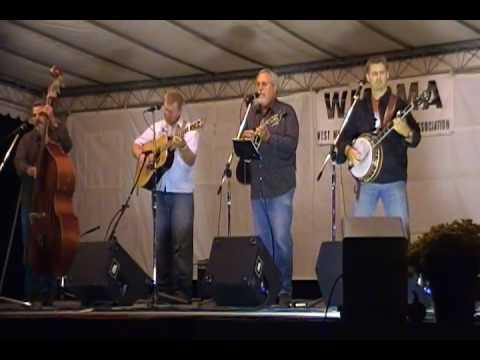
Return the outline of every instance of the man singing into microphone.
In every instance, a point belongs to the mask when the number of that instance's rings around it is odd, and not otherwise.
[[[152,192],[152,203],[156,217],[157,270],[158,290],[190,302],[192,294],[193,250],[194,189],[193,168],[196,159],[199,137],[198,131],[192,131],[185,133],[184,139],[178,136],[178,131],[187,125],[181,115],[184,99],[180,93],[173,91],[165,93],[163,111],[165,118],[146,129],[135,141],[132,148],[133,154],[141,165],[145,159],[142,146],[154,139],[154,129],[156,138],[164,134],[172,138],[171,148],[174,152],[174,159],[171,167],[161,177]],[[149,153],[145,166],[153,167],[153,154]]]
[[[295,111],[292,106],[277,100],[278,76],[269,69],[262,69],[258,74],[256,80],[256,89],[258,93],[257,104],[248,115],[246,129],[242,134],[243,138],[252,139],[257,135],[262,140],[259,150],[262,159],[251,161],[251,203],[255,233],[260,237],[268,250],[281,274],[281,288],[278,301],[280,305],[285,306],[289,304],[292,294],[292,279],[293,257],[291,228],[293,213],[293,200],[296,183],[296,151],[299,134],[299,125]],[[274,126],[259,126],[262,119],[268,119],[274,114],[285,114],[278,124]]]

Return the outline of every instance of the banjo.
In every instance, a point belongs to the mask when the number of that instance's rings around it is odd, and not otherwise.
[[[379,174],[383,166],[383,148],[381,145],[382,141],[390,134],[393,129],[393,121],[388,126],[376,133],[363,133],[353,141],[353,146],[360,154],[360,161],[354,166],[349,165],[349,169],[352,175],[361,182],[368,183],[374,181]],[[430,100],[431,94],[430,90],[425,90],[422,94],[416,97],[405,109],[397,111],[397,117],[403,120],[408,114],[418,106],[428,104]]]

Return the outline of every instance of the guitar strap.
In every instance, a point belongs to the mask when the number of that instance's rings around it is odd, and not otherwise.
[[[393,94],[391,94],[389,98],[388,104],[386,109],[385,112],[382,124],[382,128],[384,128],[388,126],[392,119],[393,118],[397,102],[397,96]]]

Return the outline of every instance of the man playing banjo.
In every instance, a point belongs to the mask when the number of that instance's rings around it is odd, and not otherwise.
[[[386,216],[401,217],[408,239],[410,238],[409,221],[409,209],[406,189],[407,173],[407,147],[416,147],[421,140],[420,128],[411,113],[402,119],[394,116],[398,110],[406,107],[405,102],[391,93],[390,89],[387,85],[389,78],[387,61],[384,56],[369,58],[366,67],[366,79],[371,87],[371,92],[366,92],[362,99],[355,105],[350,118],[338,142],[338,149],[337,162],[342,163],[346,161],[352,167],[358,166],[368,157],[364,148],[355,145],[362,143],[356,140],[366,134],[366,139],[387,127],[393,127],[393,131],[388,134],[380,144],[382,148],[380,158],[370,157],[373,164],[380,169],[374,176],[358,178],[358,184],[356,200],[353,211],[353,217],[368,217],[373,215],[379,199],[382,199]]]

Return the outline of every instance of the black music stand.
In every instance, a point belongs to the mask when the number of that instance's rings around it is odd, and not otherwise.
[[[233,140],[234,150],[236,155],[240,158],[244,160],[258,160],[261,158],[257,148],[251,140],[234,138]]]

